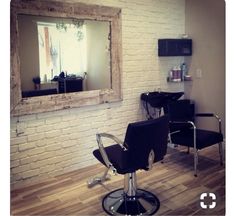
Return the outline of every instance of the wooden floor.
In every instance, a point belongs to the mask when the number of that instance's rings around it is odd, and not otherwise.
[[[224,166],[220,166],[217,146],[213,146],[199,152],[199,168],[198,177],[194,177],[193,172],[193,158],[192,154],[186,154],[186,149],[181,147],[170,149],[164,160],[164,163],[156,163],[151,171],[137,171],[137,178],[138,187],[149,191],[157,195],[161,203],[160,209],[158,210],[157,215],[225,215],[225,171]],[[110,191],[122,187],[123,183],[123,175],[112,176],[111,180],[107,181],[102,185],[97,185],[92,188],[87,188],[86,180],[103,171],[104,167],[99,164],[88,168],[64,174],[40,183],[11,191],[11,214],[14,215],[106,215],[102,209],[102,198]],[[213,209],[202,209],[200,206],[200,193],[210,193],[211,192],[216,195],[216,207]],[[207,200],[206,204],[212,202]]]

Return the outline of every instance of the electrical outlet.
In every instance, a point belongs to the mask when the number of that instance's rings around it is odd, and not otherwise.
[[[196,68],[196,77],[198,78],[202,78],[202,71],[199,67],[197,70]]]

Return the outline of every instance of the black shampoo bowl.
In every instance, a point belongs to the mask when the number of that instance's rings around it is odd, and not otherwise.
[[[159,91],[161,92],[156,91],[154,92],[150,92],[142,93],[141,95],[141,99],[143,102],[145,106],[147,113],[150,115],[149,113],[148,104],[152,107],[160,110],[169,103],[169,102],[178,100],[184,93],[185,92],[169,92]]]

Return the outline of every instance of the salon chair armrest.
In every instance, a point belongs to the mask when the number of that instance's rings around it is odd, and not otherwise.
[[[179,124],[180,125],[181,124],[185,125],[186,124],[190,124],[192,126],[193,132],[193,138],[194,142],[193,143],[195,144],[193,144],[195,151],[196,149],[196,129],[197,129],[195,124],[193,123],[195,122],[189,121],[170,121],[170,123]],[[173,134],[178,132],[180,131],[175,131],[170,134]]]
[[[108,157],[104,147],[103,145],[102,138],[101,140],[102,136],[104,138],[108,138],[114,141],[115,141],[115,143],[120,145],[125,152],[127,150],[126,147],[125,147],[123,142],[118,138],[111,134],[105,133],[99,133],[97,134],[96,135],[97,142],[98,144],[99,150],[104,161],[107,167],[111,169],[114,172],[112,173],[116,173],[116,169],[110,161]]]
[[[185,120],[186,121],[170,121],[170,124],[176,124],[180,126],[180,125],[184,125],[188,124],[192,126],[193,129],[196,129],[196,124],[195,126],[194,122]],[[177,132],[178,131],[174,131],[173,133]]]
[[[214,117],[214,114],[212,113],[196,113],[195,116],[198,117]]]
[[[194,128],[195,126],[194,122],[190,121],[186,121],[188,120],[184,121],[170,121],[170,123],[179,124],[189,124],[193,126]]]
[[[213,117],[217,119],[219,126],[219,131],[221,134],[222,129],[221,131],[221,119],[217,114],[211,113],[198,113],[194,115],[197,117]]]
[[[120,145],[122,149],[126,151],[128,149],[124,146],[124,142],[122,141],[118,138],[111,134],[107,133],[100,133],[96,135],[100,137],[100,138],[103,137],[108,138],[116,142],[116,144],[119,144]]]

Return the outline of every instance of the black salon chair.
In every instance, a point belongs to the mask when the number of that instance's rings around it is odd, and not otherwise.
[[[93,152],[94,156],[103,164],[108,168],[102,177],[96,177],[87,182],[90,186],[103,181],[107,178],[107,174],[109,169],[116,173],[124,175],[124,188],[118,189],[111,192],[103,198],[102,205],[105,212],[111,215],[152,215],[160,208],[160,201],[154,194],[142,189],[138,189],[136,183],[136,171],[140,169],[148,170],[151,169],[153,163],[163,160],[167,150],[167,139],[169,131],[168,129],[169,125],[169,121],[167,116],[163,116],[157,119],[156,119],[133,123],[130,123],[127,128],[124,143],[112,135],[104,133],[97,134],[97,140],[99,148]],[[103,146],[102,142],[102,138],[111,138],[116,144],[106,147]]]
[[[188,154],[190,148],[193,147],[194,157],[194,175],[197,176],[198,154],[198,150],[211,146],[218,143],[219,145],[220,162],[223,166],[223,153],[222,149],[223,135],[221,131],[221,119],[216,115],[212,113],[201,113],[195,114],[195,105],[190,100],[184,99],[186,100],[180,100],[170,103],[164,108],[164,112],[168,114],[170,122],[170,139],[172,143],[179,145],[188,146]],[[209,130],[204,130],[196,128],[195,119],[198,117],[215,117],[218,121],[218,132]]]

